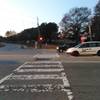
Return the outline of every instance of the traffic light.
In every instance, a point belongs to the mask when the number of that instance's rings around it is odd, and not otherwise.
[[[43,38],[44,37],[40,36],[38,38],[38,44],[39,48],[42,48]]]
[[[38,42],[43,42],[43,37],[41,36],[38,37]]]
[[[40,37],[39,40],[42,41],[43,39],[43,37]]]

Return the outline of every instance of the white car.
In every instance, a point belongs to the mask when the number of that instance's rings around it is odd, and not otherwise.
[[[74,56],[84,55],[91,54],[95,54],[99,56],[100,56],[100,41],[91,41],[87,42],[84,42],[79,44],[74,47],[70,48],[67,49],[66,53],[69,54],[73,55]]]

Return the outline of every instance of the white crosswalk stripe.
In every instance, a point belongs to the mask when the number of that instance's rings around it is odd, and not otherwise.
[[[67,93],[69,100],[72,100],[73,98],[73,94],[71,90],[71,87],[68,80],[65,71],[64,73],[64,68],[61,62],[59,61],[54,61],[50,60],[49,62],[49,60],[45,61],[47,60],[42,61],[44,60],[40,61],[26,62],[24,64],[20,66],[15,70],[14,71],[11,75],[7,76],[0,81],[0,91],[4,90],[5,91],[10,91],[10,88],[12,88],[12,91],[20,91],[22,92],[26,90],[30,90],[32,92],[39,92],[43,91],[41,92],[51,91],[51,92],[55,90],[53,89],[57,89],[59,91],[63,91]],[[41,55],[37,55],[34,57],[39,58],[49,58],[60,57],[56,54],[57,55],[52,54],[54,55],[48,54],[50,55],[44,54],[46,55],[42,54]],[[5,81],[8,81],[9,84],[4,84]],[[20,82],[20,85],[17,85],[17,80],[19,84]],[[14,83],[12,85],[12,81],[16,83]],[[22,81],[23,83],[23,84],[21,83]]]
[[[64,70],[63,68],[61,69],[21,69],[17,71],[19,72],[60,72]]]
[[[56,53],[57,54],[38,54],[33,57],[35,58],[55,58],[60,56]]]
[[[39,79],[56,79],[54,80],[59,79],[60,79],[64,78],[59,75],[56,74],[52,75],[54,74],[50,75],[44,75],[46,74],[42,75],[14,75],[7,79],[10,80],[8,79],[12,80],[13,79],[18,80],[16,79],[22,80],[26,80]]]
[[[52,67],[50,68],[54,67],[59,68],[61,66],[55,65],[40,65],[42,66],[38,65],[33,65],[29,64],[31,65],[24,65],[24,69],[26,66],[27,68],[32,67],[30,68],[34,67],[32,68],[37,67],[35,68],[40,67],[38,68],[44,67],[42,68],[47,67],[45,68]],[[22,68],[22,67],[21,66],[21,68]]]

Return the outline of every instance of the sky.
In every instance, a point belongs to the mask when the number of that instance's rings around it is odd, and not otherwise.
[[[55,23],[59,24],[59,23],[63,17],[65,13],[68,13],[70,9],[74,8],[75,7],[87,7],[93,10],[95,6],[99,0],[0,0],[0,36],[5,36],[6,31],[14,31],[18,33],[28,28],[37,27],[37,16],[39,20],[39,24],[44,23],[42,22],[47,22],[47,23],[51,22],[55,22]]]

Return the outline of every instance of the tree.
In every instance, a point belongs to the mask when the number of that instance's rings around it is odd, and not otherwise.
[[[45,42],[47,40],[46,33],[47,35],[47,30],[46,29],[47,23],[42,23],[39,28],[40,30],[40,34],[43,35],[41,36],[45,38]]]
[[[62,19],[60,23],[60,26],[61,30],[66,32],[67,34],[70,30],[74,32],[72,33],[75,35],[73,35],[77,43],[79,42],[80,37],[80,33],[84,31],[86,28],[88,24],[89,20],[89,15],[91,15],[91,10],[86,7],[83,7],[79,8],[74,8],[69,11],[69,13],[66,13]]]
[[[47,41],[51,42],[51,40],[55,38],[55,36],[58,31],[58,27],[56,23],[52,22],[48,23],[42,23],[39,28],[40,30],[41,35],[45,37],[46,43]]]
[[[14,31],[8,31],[4,34],[8,37],[15,35],[17,33]]]
[[[7,39],[10,41],[14,41],[24,43],[27,41],[31,41],[29,42],[34,41],[38,41],[39,37],[42,37],[43,38],[43,42],[52,41],[50,40],[54,39],[54,37],[58,31],[58,27],[56,23],[49,22],[51,23],[43,23],[39,26],[35,28],[24,29],[23,31],[15,35],[12,35],[8,30],[6,33]]]
[[[94,32],[95,38],[95,40],[100,40],[100,0],[99,0],[95,7],[95,11],[94,9],[95,13],[93,14],[95,14],[93,19],[92,22],[92,29],[91,27],[93,34]]]
[[[95,14],[96,16],[100,16],[100,0],[99,0],[95,7]]]
[[[58,27],[56,23],[48,23],[47,26],[47,30],[46,28],[47,32],[47,37],[49,40],[50,42],[53,38],[54,40],[54,36],[58,31]]]

